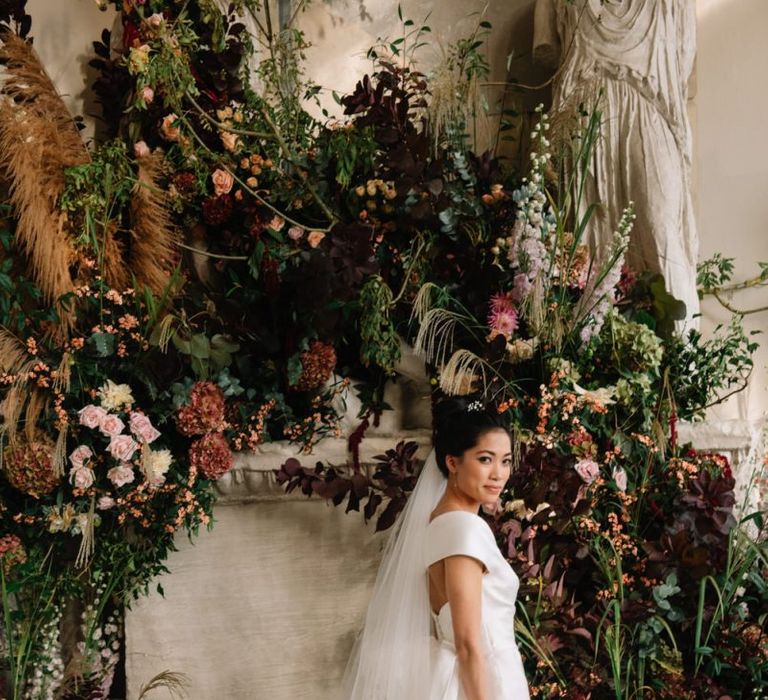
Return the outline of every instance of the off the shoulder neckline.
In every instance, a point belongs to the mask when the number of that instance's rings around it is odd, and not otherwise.
[[[432,520],[428,522],[428,526],[432,525],[435,522],[442,517],[448,515],[458,513],[470,516],[478,519],[482,522],[487,524],[485,520],[478,514],[458,509],[454,509],[452,510],[446,511],[435,516]]]

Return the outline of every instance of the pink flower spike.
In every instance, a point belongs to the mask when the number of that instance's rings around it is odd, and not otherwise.
[[[490,311],[488,319],[488,323],[491,330],[504,335],[509,338],[519,326],[518,313],[513,301],[511,293],[497,294],[490,298]]]

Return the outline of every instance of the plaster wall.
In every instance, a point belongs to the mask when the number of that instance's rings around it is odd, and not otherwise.
[[[192,699],[334,700],[334,685],[363,616],[383,540],[356,515],[346,515],[315,501],[270,499],[248,504],[236,500],[218,510],[215,530],[202,535],[194,546],[182,540],[168,564],[173,574],[163,578],[166,600],[154,595],[137,603],[127,622],[129,697],[137,697],[140,685],[165,668],[190,675]],[[717,251],[736,258],[736,280],[756,274],[756,261],[768,259],[768,142],[761,127],[768,108],[768,94],[761,88],[768,66],[768,47],[762,35],[768,23],[768,4],[763,0],[698,0],[699,42],[696,94],[690,105],[695,137],[696,198],[702,258]],[[382,36],[398,36],[397,0],[315,0],[299,20],[313,44],[308,54],[307,71],[324,89],[323,104],[336,111],[329,91],[348,92],[369,66],[363,53]],[[93,135],[93,116],[97,112],[87,89],[94,77],[87,66],[93,40],[114,21],[112,12],[100,13],[94,0],[29,0],[35,44],[73,114],[84,114],[89,122],[86,137]],[[492,67],[491,82],[503,82],[508,71],[513,78],[534,85],[547,77],[531,65],[529,53],[533,0],[490,0],[486,17],[495,25],[488,51]],[[424,70],[438,59],[440,48],[469,30],[486,3],[476,0],[404,1],[404,16],[430,24],[434,43],[425,49]],[[768,352],[763,348],[756,357],[756,370],[749,389],[710,413],[715,427],[759,420],[768,408]],[[728,316],[716,303],[704,300],[702,327],[706,333]],[[547,95],[542,90],[509,93],[525,112]],[[738,295],[733,302],[741,308],[768,304],[768,290]],[[488,100],[493,116],[504,88],[488,86]],[[765,329],[767,313],[748,316],[747,328]],[[159,690],[150,697],[169,697]]]

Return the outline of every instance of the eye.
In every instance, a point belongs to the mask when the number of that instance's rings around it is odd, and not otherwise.
[[[491,460],[490,456],[484,455],[479,458],[480,463],[487,464],[491,462]]]

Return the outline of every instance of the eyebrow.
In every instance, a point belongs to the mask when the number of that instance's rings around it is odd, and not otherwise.
[[[486,449],[484,450],[480,450],[478,454],[482,454],[487,453],[491,455],[496,455],[496,453],[490,450]],[[504,456],[511,456],[512,452],[506,452],[508,453],[504,453]]]

